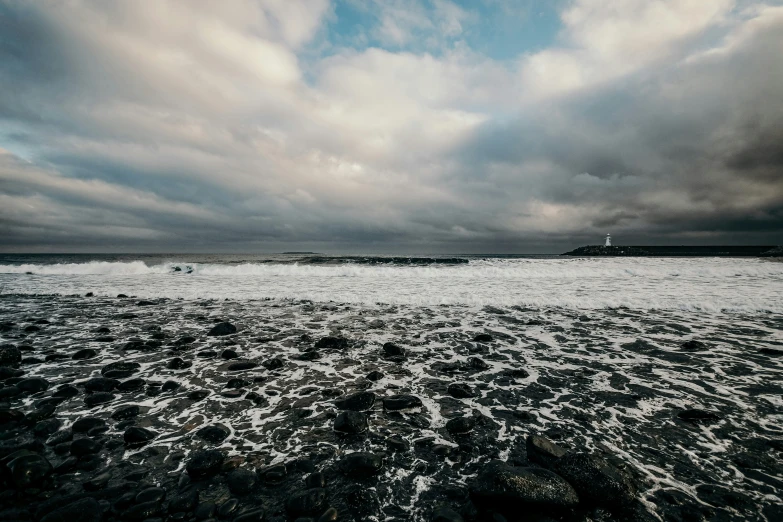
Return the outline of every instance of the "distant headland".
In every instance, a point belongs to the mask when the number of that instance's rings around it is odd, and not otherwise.
[[[561,254],[565,256],[584,257],[712,257],[783,257],[783,247],[774,245],[732,246],[713,245],[709,246],[689,246],[685,245],[671,246],[633,246],[603,245],[589,245]]]

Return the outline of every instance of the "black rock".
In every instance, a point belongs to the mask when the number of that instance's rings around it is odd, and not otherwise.
[[[396,395],[383,398],[383,406],[386,411],[398,411],[419,408],[423,406],[421,399],[412,395]]]
[[[47,390],[50,384],[47,380],[39,377],[32,377],[30,378],[23,379],[16,383],[16,387],[24,392],[29,393],[35,393]]]
[[[17,364],[21,362],[22,355],[19,349],[12,345],[2,345],[0,348],[0,366]]]
[[[207,336],[222,336],[229,335],[233,334],[237,332],[237,328],[232,324],[227,322],[217,323],[208,333]]]
[[[85,389],[90,392],[109,392],[113,390],[119,384],[118,380],[109,378],[101,377],[96,378],[92,378],[82,383]]]
[[[77,457],[81,457],[99,452],[101,448],[101,444],[90,438],[81,438],[73,441],[70,445],[70,453]]]
[[[268,468],[262,472],[264,482],[268,484],[278,484],[282,482],[286,478],[287,474],[287,467],[283,464],[278,464]]]
[[[339,433],[348,434],[358,434],[367,431],[368,427],[368,417],[363,413],[355,411],[342,411],[336,418],[334,424],[334,430]]]
[[[721,420],[721,416],[716,412],[697,409],[692,409],[690,410],[684,410],[678,413],[677,416],[680,420],[694,424],[711,424]]]
[[[386,342],[383,346],[384,355],[388,357],[403,357],[407,354],[404,348],[396,344],[390,342]]]
[[[483,333],[479,334],[477,334],[473,339],[474,342],[480,342],[484,343],[493,341],[493,337],[489,334]]]
[[[33,432],[36,437],[44,438],[50,436],[58,430],[62,423],[59,419],[55,418],[50,418],[41,421],[36,424],[33,429]]]
[[[256,473],[249,470],[242,469],[238,469],[230,472],[226,477],[226,482],[231,492],[236,495],[244,495],[250,493],[256,486],[258,482],[258,477]]]
[[[151,519],[162,512],[163,510],[161,502],[151,501],[133,505],[123,513],[123,519],[131,521],[143,521],[149,519]]]
[[[231,349],[225,349],[221,354],[221,358],[228,360],[235,359],[239,357],[236,351],[235,351]]]
[[[189,492],[183,493],[173,497],[169,503],[169,513],[179,513],[193,511],[197,504],[199,499],[197,489]]]
[[[283,367],[285,363],[281,358],[272,358],[262,362],[262,366],[266,368],[267,370],[272,371],[279,369]]]
[[[252,384],[252,382],[244,379],[236,378],[232,378],[226,383],[225,387],[228,388],[238,389],[246,387]]]
[[[546,468],[550,468],[553,464],[567,453],[567,450],[559,446],[545,437],[536,435],[527,436],[526,444],[527,457],[529,461],[540,465]]]
[[[586,453],[569,453],[553,462],[552,470],[569,482],[577,492],[582,503],[604,507],[611,509],[625,509],[633,502],[635,494],[635,488],[629,477],[604,460]]]
[[[452,397],[459,398],[471,398],[475,396],[471,388],[468,384],[462,383],[453,383],[448,386],[447,391]]]
[[[182,386],[179,382],[171,380],[167,380],[169,381],[164,382],[162,386],[161,387],[161,391],[163,392],[167,392],[174,391],[180,388]]]
[[[188,368],[192,366],[192,362],[183,360],[182,358],[176,357],[170,360],[169,360],[167,364],[167,368],[175,370],[184,369]]]
[[[210,392],[209,390],[195,390],[188,393],[187,398],[194,401],[198,401],[202,400],[208,396],[209,396]]]
[[[376,370],[371,372],[365,377],[369,380],[372,381],[377,381],[383,378],[384,376],[385,375],[381,372]]]
[[[72,431],[76,433],[85,433],[96,427],[102,427],[106,425],[105,420],[95,417],[83,417],[76,420],[72,426]]]
[[[62,443],[66,442],[71,441],[73,437],[73,433],[71,429],[67,429],[55,433],[47,439],[46,444],[48,446],[55,446]]]
[[[42,456],[25,450],[21,450],[7,457],[7,461],[6,467],[10,473],[14,485],[20,489],[25,489],[33,487],[40,487],[48,478],[52,472],[52,467],[48,460]]]
[[[196,338],[192,336],[184,336],[175,341],[175,345],[181,346],[189,344],[191,344],[196,341]]]
[[[88,480],[83,483],[83,488],[87,491],[94,492],[105,488],[108,484],[111,478],[111,474],[108,472],[104,472]]]
[[[226,367],[226,371],[230,372],[247,370],[255,368],[259,365],[253,361],[239,361],[230,364]]]
[[[74,501],[66,505],[53,510],[41,518],[40,522],[100,522],[103,514],[101,507],[96,499],[91,497],[85,497]]]
[[[85,397],[84,402],[88,407],[93,407],[98,405],[107,403],[115,399],[115,395],[108,392],[97,392],[92,394]]]
[[[338,518],[338,513],[336,509],[330,506],[317,520],[317,522],[336,522]]]
[[[219,472],[223,463],[224,459],[223,453],[217,450],[201,450],[193,452],[191,457],[186,466],[187,472],[191,478],[196,479],[204,478],[212,476]]]
[[[6,399],[15,397],[24,393],[17,386],[11,385],[13,386],[6,386],[0,389],[0,399]]]
[[[264,509],[258,508],[253,510],[244,512],[236,517],[235,517],[233,522],[263,522],[265,514]],[[276,519],[269,519],[272,520],[278,520]]]
[[[224,424],[215,424],[213,425],[207,426],[200,429],[196,432],[196,436],[201,439],[213,444],[219,444],[230,435],[230,431]]]
[[[312,361],[320,358],[321,354],[315,350],[310,350],[301,353],[295,357],[296,360],[305,361]]]
[[[219,518],[225,519],[231,517],[236,512],[239,505],[239,501],[235,498],[230,498],[221,504],[217,510],[217,514]]]
[[[151,306],[156,304],[155,302],[147,300],[142,300],[137,302],[137,306]]]
[[[495,461],[484,466],[469,487],[472,500],[478,505],[503,513],[518,513],[536,506],[561,507],[575,506],[579,501],[577,493],[572,486],[561,477],[550,471],[540,468],[511,467],[504,463]]]
[[[434,510],[430,518],[430,522],[463,522],[462,516],[453,510],[449,508],[445,507],[441,507]]]
[[[166,490],[162,488],[158,487],[150,487],[143,490],[136,495],[135,500],[136,503],[151,502],[160,502],[164,500],[166,496]]]
[[[135,405],[127,405],[119,408],[112,413],[111,418],[120,421],[130,419],[135,417],[139,415],[140,410],[139,406]]]
[[[153,440],[157,435],[153,432],[144,428],[133,426],[124,431],[124,440],[126,445],[133,446],[139,446],[147,443]]]
[[[697,340],[690,340],[685,342],[681,345],[681,349],[685,351],[694,352],[703,351],[707,350],[707,346],[703,343]]]
[[[327,493],[325,489],[321,488],[312,488],[302,492],[294,494],[287,499],[285,504],[286,510],[291,517],[311,515],[317,515],[323,512],[327,506]]]
[[[319,339],[315,344],[315,348],[343,349],[348,347],[348,340],[342,337],[333,337],[330,336]]]
[[[366,411],[371,409],[375,403],[376,397],[375,393],[363,391],[365,392],[358,392],[344,397],[335,401],[336,408],[343,410],[362,411]]]
[[[134,391],[143,388],[146,382],[144,379],[138,378],[134,378],[122,382],[118,384],[117,389],[121,391]]]
[[[54,474],[60,474],[67,473],[73,470],[76,466],[78,462],[78,458],[74,456],[70,456],[55,466],[53,470]]]
[[[84,360],[94,358],[99,354],[96,350],[88,348],[84,348],[86,349],[81,349],[74,353],[71,358],[74,360]]]
[[[459,417],[457,418],[453,418],[446,422],[445,429],[452,435],[459,435],[468,433],[474,429],[477,420],[473,417]]]
[[[194,515],[197,520],[206,520],[210,522],[214,521],[213,517],[215,513],[216,506],[214,502],[200,502],[194,511]]]
[[[324,474],[319,472],[311,474],[307,476],[305,480],[305,484],[307,488],[326,488],[326,479]]]
[[[65,398],[63,399],[71,398],[79,394],[79,390],[75,387],[70,385],[63,385],[53,392],[53,397]]]
[[[125,378],[130,376],[139,371],[141,367],[139,363],[122,361],[120,362],[110,363],[102,368],[101,373],[104,377],[117,378]]]
[[[467,361],[469,368],[474,370],[483,371],[489,369],[490,367],[486,362],[477,357],[471,357],[467,359]]]
[[[7,424],[13,424],[20,423],[25,420],[25,415],[23,412],[13,409],[0,409],[0,425]]]
[[[339,466],[343,473],[351,477],[362,478],[370,477],[379,473],[383,466],[383,459],[379,456],[373,453],[367,452],[354,452],[343,457],[339,462]]]

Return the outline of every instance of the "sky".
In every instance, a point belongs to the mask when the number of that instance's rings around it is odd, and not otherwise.
[[[0,252],[269,252],[307,250],[331,253],[555,253],[613,236],[615,244],[783,244],[783,0],[221,0],[0,0]]]

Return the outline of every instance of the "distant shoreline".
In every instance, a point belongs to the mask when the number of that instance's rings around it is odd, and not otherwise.
[[[783,256],[783,248],[769,245],[733,246],[714,245],[710,246],[689,246],[685,245],[671,246],[640,246],[636,245],[620,246],[587,245],[562,254],[563,256],[584,257],[779,257]]]

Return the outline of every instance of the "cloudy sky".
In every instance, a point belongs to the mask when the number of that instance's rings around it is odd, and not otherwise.
[[[703,0],[207,0],[0,0],[0,251],[273,251],[303,249],[331,252],[553,252],[598,241],[608,232],[625,244],[783,243],[783,1]]]

